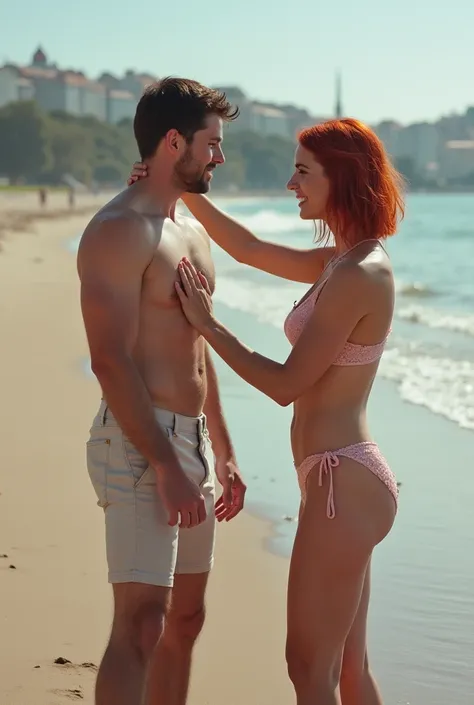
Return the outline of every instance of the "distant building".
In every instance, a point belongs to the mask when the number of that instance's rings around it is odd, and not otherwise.
[[[107,90],[120,90],[121,86],[120,83],[120,79],[114,75],[108,72],[104,72],[98,79],[98,82],[105,86]]]
[[[445,143],[441,150],[440,159],[440,171],[443,177],[447,180],[461,180],[469,176],[474,176],[474,140],[452,140]]]
[[[133,120],[136,111],[137,101],[129,91],[113,89],[108,91],[107,92],[107,120],[109,123],[116,124],[126,119],[129,120]]]
[[[137,103],[146,87],[157,81],[157,78],[148,74],[136,73],[132,70],[128,70],[123,78],[119,80],[119,84],[118,89],[127,91],[135,97]]]
[[[394,160],[398,155],[398,146],[400,133],[403,128],[398,122],[387,120],[380,123],[374,127],[374,131],[383,143],[386,150],[390,157]]]
[[[35,96],[34,86],[31,81],[21,76],[17,67],[8,65],[0,68],[0,108],[12,102],[24,100],[33,100]]]
[[[288,124],[288,137],[293,140],[296,140],[298,133],[302,130],[325,120],[325,118],[319,118],[312,115],[306,110],[290,104],[280,105],[280,109],[285,112]]]
[[[42,47],[38,45],[29,65],[24,67],[9,63],[0,68],[0,108],[10,103],[18,101],[35,100],[45,112],[62,111],[78,117],[90,116],[114,124],[134,118],[137,103],[146,87],[158,80],[154,75],[128,70],[121,77],[105,71],[98,80],[91,80],[80,71],[72,69],[60,69],[55,63],[51,63]],[[373,127],[393,159],[410,159],[417,175],[428,180],[462,182],[474,178],[474,106],[463,114],[446,115],[435,123],[421,122],[404,126],[393,120],[384,121]],[[251,100],[238,86],[218,86],[225,94],[232,105],[239,107],[240,117],[225,128],[238,131],[252,131],[263,136],[274,136],[294,140],[300,130],[328,119],[328,117],[314,117],[306,110],[290,104],[285,105]],[[341,73],[337,71],[335,79],[334,117],[344,116]]]
[[[236,131],[246,131],[252,129],[252,102],[244,92],[239,87],[233,86],[214,86],[215,89],[225,93],[227,99],[233,106],[239,108],[239,116],[236,121],[232,123],[231,128]]]
[[[48,68],[48,64],[47,57],[41,46],[39,46],[35,52],[33,56],[32,63],[33,66],[38,67]]]
[[[133,120],[138,102],[146,87],[155,82],[157,78],[147,74],[138,74],[130,70],[125,73],[124,77],[120,78],[110,73],[103,73],[97,81],[105,87],[107,98],[107,121],[115,124],[124,119]]]
[[[440,143],[438,132],[434,124],[426,122],[415,123],[401,129],[398,136],[397,145],[397,157],[410,157],[413,161],[416,172],[421,176],[426,176],[426,174],[432,170],[433,165],[438,163]]]
[[[48,63],[47,57],[42,49],[38,48],[34,55],[30,66],[17,69],[20,77],[29,82],[34,88],[34,98],[45,112],[58,111],[63,111],[76,116],[92,116],[103,122],[106,118],[106,95],[104,87],[96,81],[89,80],[82,72],[70,70],[59,70],[56,65]]]
[[[277,135],[284,138],[294,140],[299,131],[318,122],[322,122],[326,118],[315,118],[306,110],[291,104],[262,103],[257,101],[252,101],[239,87],[218,85],[216,89],[225,93],[226,97],[233,106],[238,106],[240,113],[238,118],[232,125],[231,129],[237,131],[251,131],[267,135]]]
[[[258,103],[254,103],[251,108],[250,121],[250,126],[253,131],[266,136],[279,136],[284,138],[288,138],[290,134],[290,130],[288,118],[284,110]]]
[[[154,75],[127,70],[121,77],[105,71],[97,80],[88,79],[83,72],[72,69],[61,69],[54,63],[50,62],[45,51],[40,45],[33,54],[29,66],[6,65],[0,69],[0,107],[14,101],[35,99],[45,112],[62,111],[75,116],[90,116],[115,124],[125,119],[132,120],[135,114],[136,106],[146,87],[158,80]],[[219,90],[223,91],[232,105],[238,106],[240,112],[239,119],[228,128],[239,131],[249,130],[264,135],[293,139],[299,130],[323,119],[315,119],[305,110],[292,105],[279,105],[252,101],[238,86],[219,86]]]
[[[411,159],[414,170],[419,176],[431,178],[437,173],[440,149],[440,136],[436,125],[428,122],[415,123],[407,126],[403,126],[395,121],[386,120],[374,126],[374,130],[384,144],[388,154],[393,160],[402,159]]]

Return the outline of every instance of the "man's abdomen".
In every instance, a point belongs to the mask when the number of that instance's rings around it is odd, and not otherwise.
[[[147,356],[139,356],[136,362],[152,401],[155,406],[188,416],[197,416],[202,413],[207,390],[204,353],[193,348],[186,350],[177,346],[167,345],[166,350],[156,349],[152,352],[147,351]]]

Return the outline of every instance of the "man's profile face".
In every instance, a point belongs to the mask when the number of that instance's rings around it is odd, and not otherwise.
[[[205,193],[209,192],[213,169],[217,166],[224,163],[225,159],[221,146],[222,140],[222,120],[216,115],[210,115],[206,120],[205,127],[195,133],[192,143],[188,145],[184,155],[175,163],[175,176],[178,182],[188,193]]]

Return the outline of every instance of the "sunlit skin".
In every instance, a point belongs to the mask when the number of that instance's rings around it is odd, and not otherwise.
[[[170,130],[161,142],[155,154],[142,164],[143,175],[147,175],[161,187],[159,191],[163,192],[163,180],[167,183],[167,192],[171,184],[173,192],[171,196],[175,199],[184,191],[191,193],[205,193],[209,191],[214,169],[226,162],[222,148],[223,134],[222,120],[216,115],[211,115],[206,118],[204,128],[195,132],[191,143],[187,142],[184,136],[174,129]],[[139,180],[132,175],[128,181],[129,185]]]
[[[222,121],[217,115],[211,115],[206,120],[206,127],[196,132],[190,146],[186,144],[184,154],[177,162],[175,166],[175,173],[180,182],[180,186],[184,186],[188,191],[196,193],[206,193],[209,189],[213,175],[213,171],[217,166],[225,163],[225,158],[222,149]],[[183,140],[182,136],[178,137]]]
[[[325,220],[326,216],[326,206],[330,189],[330,182],[325,173],[323,167],[316,159],[310,151],[299,145],[296,150],[295,157],[295,170],[287,185],[288,190],[293,191],[298,201],[301,219],[306,220]]]

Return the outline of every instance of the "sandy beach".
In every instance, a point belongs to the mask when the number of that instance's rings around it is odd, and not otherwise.
[[[2,224],[0,263],[2,359],[0,370],[0,440],[3,452],[0,475],[0,702],[4,705],[58,705],[76,700],[92,705],[95,674],[107,638],[112,611],[111,590],[106,581],[102,516],[86,474],[84,442],[100,396],[97,384],[85,376],[82,365],[88,351],[80,315],[75,259],[67,247],[101,203],[100,197],[77,197],[76,212],[68,213],[66,194],[52,194],[47,210],[38,218],[37,193],[18,196],[0,194],[0,216]],[[219,528],[216,564],[209,587],[207,624],[197,648],[190,697],[190,705],[213,705],[225,699],[228,705],[288,704],[292,699],[284,662],[286,560],[263,551],[263,544],[270,526],[245,514],[233,523]]]

